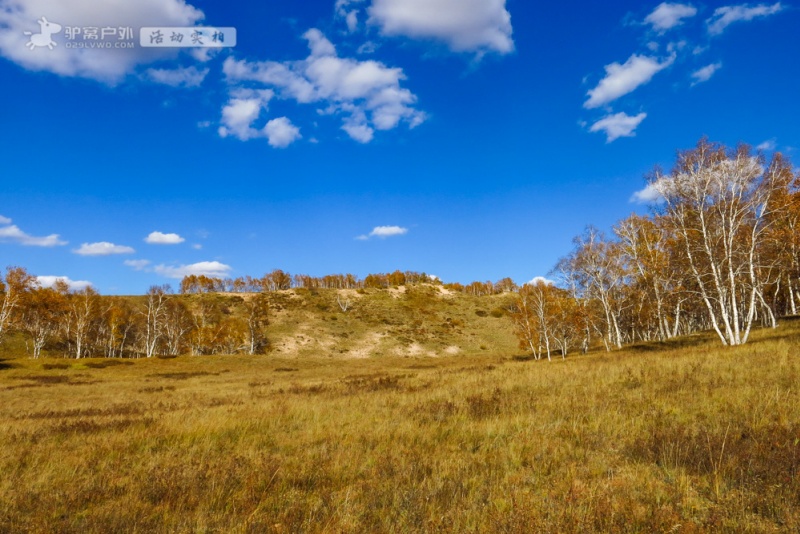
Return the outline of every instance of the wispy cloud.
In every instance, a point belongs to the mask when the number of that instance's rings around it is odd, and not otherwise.
[[[713,36],[722,34],[728,26],[736,22],[747,21],[772,15],[782,11],[785,7],[779,2],[772,5],[762,4],[752,6],[745,4],[734,6],[727,6],[716,9],[711,17],[707,21],[708,33]]]
[[[645,18],[645,23],[651,25],[654,30],[660,33],[666,32],[666,31],[682,24],[685,19],[693,17],[697,14],[697,9],[693,6],[689,4],[682,4],[665,2],[661,4]]]
[[[767,151],[775,151],[777,147],[776,139],[771,139],[763,142],[756,146],[756,150]]]
[[[638,126],[648,115],[643,112],[635,116],[630,116],[623,112],[607,116],[594,123],[590,128],[590,132],[605,132],[608,144],[621,137],[631,137],[635,136],[635,131]]]
[[[168,245],[173,245],[183,243],[186,239],[175,233],[163,233],[159,231],[153,231],[145,238],[145,242],[149,244]]]
[[[190,275],[205,276],[221,278],[227,277],[232,269],[232,267],[217,261],[205,261],[187,265],[171,266],[162,264],[154,267],[153,271],[162,276],[175,279],[180,279]]]
[[[146,269],[150,265],[151,261],[144,259],[139,259],[137,260],[126,260],[122,263],[127,266],[132,268],[137,271],[142,271]]]
[[[26,246],[50,247],[66,245],[67,241],[60,240],[60,234],[53,234],[41,237],[32,236],[22,230],[17,226],[12,224],[12,219],[0,215],[0,225],[7,225],[0,228],[0,242],[8,242],[17,243]]]
[[[649,184],[641,190],[634,193],[631,197],[629,201],[633,203],[644,204],[658,203],[663,201],[663,197],[653,184]]]
[[[160,69],[154,68],[148,69],[145,73],[145,77],[151,81],[160,84],[176,87],[192,88],[200,86],[210,71],[208,68],[202,69],[192,66],[188,67],[183,67],[172,69]]]
[[[102,256],[122,254],[131,254],[135,252],[133,248],[128,246],[118,245],[108,242],[98,242],[94,243],[84,243],[77,249],[73,250],[73,253],[84,256]]]
[[[367,240],[374,237],[382,239],[385,239],[389,237],[404,235],[408,233],[408,228],[397,226],[377,226],[368,234],[358,236],[356,240]]]
[[[633,54],[624,64],[614,63],[605,66],[606,75],[594,89],[590,90],[587,94],[589,98],[584,104],[584,108],[591,109],[605,105],[635,90],[640,86],[649,82],[655,74],[673,64],[675,55],[668,58],[661,62],[656,58]]]
[[[722,66],[722,62],[716,62],[718,63],[711,64],[697,70],[691,74],[693,81],[692,86],[708,81]]]

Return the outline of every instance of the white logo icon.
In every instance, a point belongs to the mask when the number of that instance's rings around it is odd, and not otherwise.
[[[58,44],[51,39],[51,35],[58,33],[62,30],[62,26],[56,23],[47,21],[47,19],[43,16],[38,22],[42,31],[37,34],[27,31],[23,34],[30,36],[30,39],[26,46],[33,50],[38,47],[48,47],[51,51]]]

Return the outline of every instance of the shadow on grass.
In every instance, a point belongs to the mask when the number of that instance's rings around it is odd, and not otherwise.
[[[134,362],[128,360],[112,359],[106,359],[108,360],[103,360],[91,362],[85,362],[84,365],[89,368],[96,369],[102,369],[110,367],[119,366],[127,366],[134,365]]]
[[[714,341],[713,337],[708,333],[701,333],[688,336],[683,336],[678,338],[662,341],[641,342],[622,347],[624,349],[636,352],[652,352],[676,350],[699,347]]]
[[[3,360],[0,359],[0,371],[3,370],[11,369],[19,367],[18,365],[11,363],[7,361]]]

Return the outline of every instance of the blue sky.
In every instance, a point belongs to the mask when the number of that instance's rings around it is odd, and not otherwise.
[[[509,276],[520,283],[547,273],[588,223],[608,230],[615,221],[648,207],[632,198],[654,165],[669,168],[677,150],[691,148],[701,136],[730,145],[743,142],[788,154],[797,163],[800,76],[797,71],[799,12],[791,3],[534,2],[519,0],[342,0],[244,3],[168,0],[0,0],[0,157],[0,267],[20,264],[49,284],[55,276],[92,284],[103,294],[143,293],[151,284],[178,283],[183,273],[257,277],[275,268],[314,275],[414,270],[465,283]],[[140,27],[236,27],[237,46],[214,49],[141,47]],[[103,38],[114,48],[76,49],[93,28],[115,28]],[[56,34],[40,26],[41,17],[62,27]],[[131,40],[119,28],[131,28]]]

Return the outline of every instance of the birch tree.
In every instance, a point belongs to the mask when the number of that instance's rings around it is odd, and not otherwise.
[[[724,345],[740,345],[747,341],[762,294],[763,281],[759,277],[758,252],[763,242],[770,215],[773,211],[776,192],[780,189],[780,174],[771,166],[766,168],[760,159],[751,155],[749,148],[743,146],[730,152],[724,147],[702,139],[695,149],[680,153],[675,167],[669,175],[656,173],[652,185],[665,199],[664,214],[682,244],[682,251],[713,328]]]
[[[595,300],[601,305],[603,316],[603,331],[604,343],[608,350],[612,345],[620,349],[623,343],[620,318],[624,304],[622,292],[627,281],[627,273],[619,244],[606,239],[600,231],[590,225],[583,234],[574,239],[575,248],[572,254],[561,260],[555,269],[572,282],[576,299],[586,299]]]
[[[144,351],[147,358],[153,357],[156,353],[160,341],[163,335],[164,324],[166,311],[166,303],[167,297],[171,290],[170,286],[168,284],[160,286],[151,286],[147,292],[145,305],[143,309],[140,313],[144,316],[145,322],[143,330],[143,335]]]
[[[8,267],[6,272],[5,281],[0,277],[0,341],[2,341],[4,335],[14,322],[15,315],[26,292],[34,288],[37,280],[24,269],[20,267]]]

